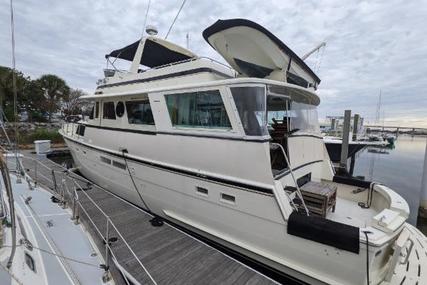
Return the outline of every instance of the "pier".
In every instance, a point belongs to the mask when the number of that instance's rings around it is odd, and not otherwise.
[[[82,223],[103,255],[106,264],[100,266],[110,273],[116,284],[129,284],[128,279],[133,284],[278,284],[268,277],[166,222],[161,225],[158,220],[154,220],[152,215],[68,170],[56,163],[46,158],[41,158],[29,151],[25,151],[21,162],[27,173],[32,179],[31,184],[41,185],[48,189],[53,195],[52,201],[63,207],[69,207],[72,213],[72,218],[76,224]]]

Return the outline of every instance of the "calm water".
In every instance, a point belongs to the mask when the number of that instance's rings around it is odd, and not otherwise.
[[[355,161],[354,176],[364,176],[367,180],[371,180],[385,184],[397,192],[406,199],[409,204],[411,212],[409,219],[410,224],[415,225],[417,216],[420,198],[421,184],[425,150],[426,146],[426,137],[415,137],[400,135],[395,143],[395,149],[384,149],[385,153],[375,153],[371,151],[379,151],[379,149],[374,149],[367,148],[358,153]]]

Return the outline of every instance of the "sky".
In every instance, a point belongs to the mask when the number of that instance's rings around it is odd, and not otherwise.
[[[196,54],[222,60],[220,56],[203,40],[202,31],[219,19],[244,18],[257,22],[272,32],[295,52],[301,56],[321,42],[326,41],[326,48],[310,57],[308,63],[322,80],[317,92],[320,98],[319,117],[324,118],[328,115],[342,115],[345,109],[349,109],[365,118],[365,122],[375,123],[377,105],[380,89],[382,94],[381,117],[380,124],[421,127],[427,127],[427,0],[350,1],[346,0],[307,1],[299,0],[243,0],[212,1],[188,0],[167,39],[186,47],[186,33],[190,36],[190,47]],[[103,69],[106,65],[105,54],[134,42],[141,36],[148,0],[132,0],[110,1],[84,0],[63,1],[47,0],[40,1],[14,0],[14,7],[17,69],[34,79],[43,74],[52,73],[64,78],[70,87],[82,89],[93,94],[98,79],[103,77]],[[152,0],[147,23],[156,26],[161,37],[165,36],[183,0]],[[0,1],[0,65],[11,66],[10,1]]]

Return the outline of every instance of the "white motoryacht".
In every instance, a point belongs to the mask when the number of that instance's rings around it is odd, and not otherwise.
[[[132,44],[112,52],[105,57],[132,61],[129,71],[107,69],[94,94],[81,98],[94,104],[89,119],[76,123],[65,124],[60,130],[81,173],[96,183],[146,210],[276,270],[312,284],[425,284],[427,277],[427,239],[414,227],[406,223],[409,213],[408,203],[388,186],[335,175],[318,126],[317,109],[320,101],[316,91],[320,80],[304,61],[268,30],[253,22],[242,19],[218,20],[203,32],[204,37],[231,67],[197,55],[186,49],[156,36],[154,31]]]

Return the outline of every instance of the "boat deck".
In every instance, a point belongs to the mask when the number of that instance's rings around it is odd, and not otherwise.
[[[82,229],[77,226],[73,226],[73,222],[69,218],[69,213],[63,209],[50,202],[50,196],[48,192],[31,190],[26,182],[17,183],[17,177],[11,174],[11,182],[14,193],[14,200],[17,207],[22,211],[21,220],[27,219],[35,238],[32,242],[34,250],[40,249],[42,260],[43,258],[44,267],[48,269],[46,276],[48,282],[52,284],[89,284],[102,284],[101,280],[104,272],[99,266],[100,262],[96,252],[87,238]],[[21,276],[16,279],[25,284],[25,279],[20,280]],[[31,196],[31,200],[27,203],[24,201]],[[67,258],[64,258],[53,255],[54,253]],[[21,266],[16,259],[16,266]],[[2,189],[4,189],[3,181],[2,183]]]
[[[24,153],[23,164],[28,174],[39,183],[50,189],[57,196],[62,194],[65,189],[77,188],[78,200],[77,207],[79,211],[79,219],[90,233],[100,251],[106,254],[104,242],[108,231],[108,238],[112,241],[110,245],[111,272],[117,284],[120,284],[120,272],[128,277],[135,284],[277,284],[275,281],[187,234],[167,223],[159,227],[153,227],[149,221],[153,218],[150,214],[95,185],[89,184],[76,174],[64,171],[63,167],[46,158],[37,158],[35,154],[28,151]],[[38,159],[45,167],[37,163],[37,172],[35,167],[36,163],[34,159]],[[69,176],[76,178],[73,183]],[[122,284],[126,284],[122,278]]]

